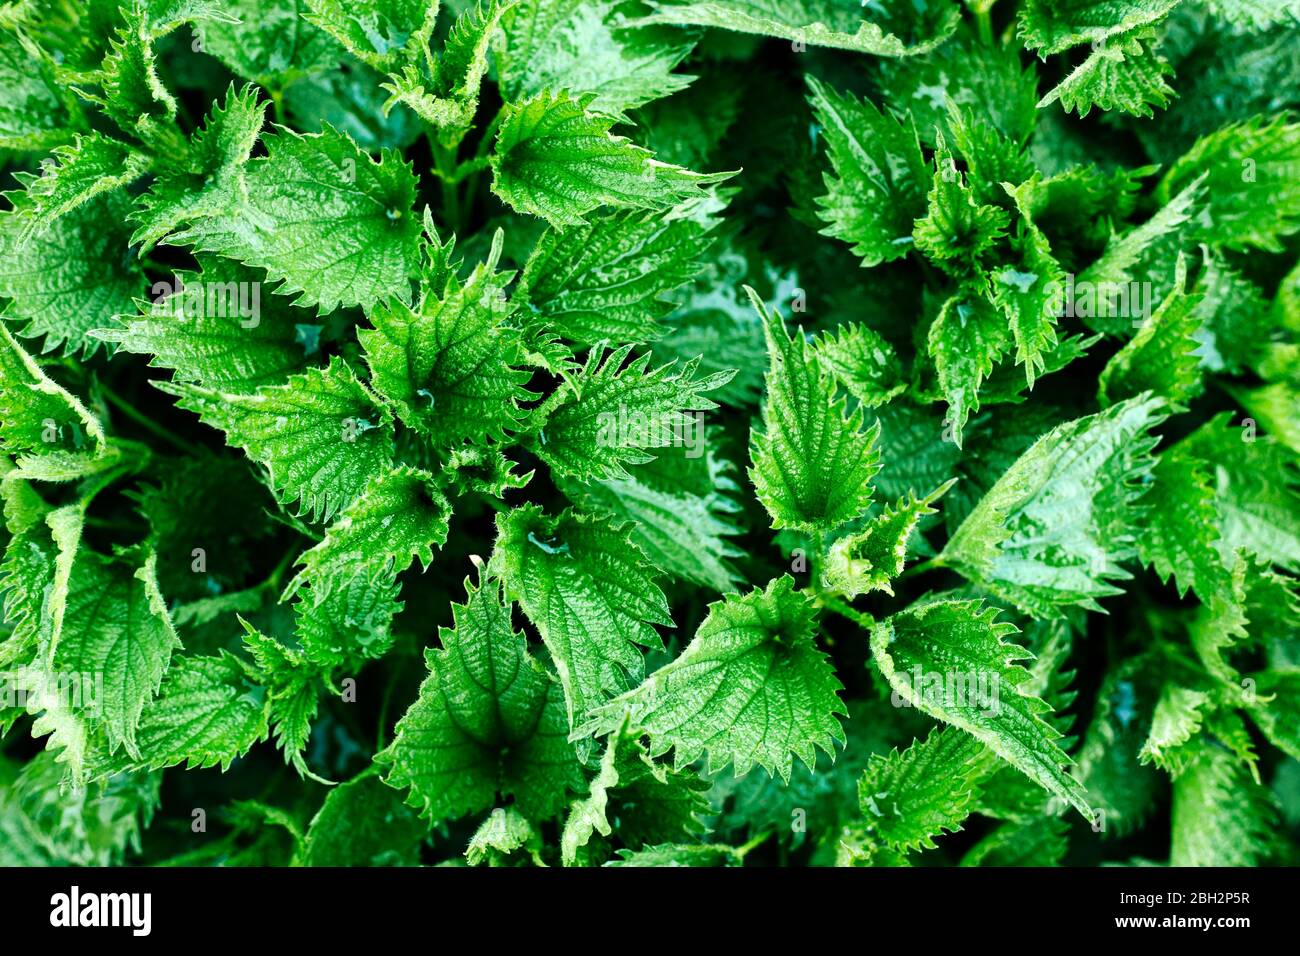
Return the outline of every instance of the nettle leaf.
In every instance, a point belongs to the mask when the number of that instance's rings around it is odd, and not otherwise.
[[[1142,0],[1138,2],[1108,3],[1095,0],[1029,0],[1018,12],[1018,32],[1026,47],[1042,56],[1060,52],[1083,43],[1103,44],[1113,38],[1122,37],[1140,27],[1158,23],[1175,7],[1179,0]]]
[[[426,0],[355,0],[345,3],[340,0],[306,0],[310,11],[302,14],[303,18],[327,32],[353,55],[376,69],[392,68],[404,55],[419,52],[430,40],[440,4]]]
[[[1278,824],[1275,798],[1268,789],[1253,781],[1232,754],[1215,746],[1203,745],[1191,766],[1175,780],[1173,790],[1171,866],[1258,866],[1266,859],[1275,843]]]
[[[930,328],[927,338],[927,347],[934,364],[939,388],[949,407],[945,422],[945,437],[950,436],[957,449],[962,447],[964,430],[971,414],[979,409],[979,390],[996,365],[1011,347],[1012,334],[1005,317],[987,299],[983,291],[976,286],[971,286],[946,301]]]
[[[734,374],[728,370],[697,378],[698,358],[679,366],[674,362],[651,369],[649,352],[627,362],[633,348],[630,344],[607,352],[602,344],[590,350],[586,363],[536,409],[529,423],[536,436],[529,448],[559,475],[587,481],[629,477],[625,467],[654,460],[646,450],[693,443],[694,436],[703,434],[702,412],[718,407],[703,394],[725,385]]]
[[[101,83],[104,92],[103,105],[105,111],[123,131],[139,137],[148,143],[162,143],[171,138],[173,131],[171,125],[177,113],[177,102],[163,84],[157,72],[157,60],[152,34],[143,7],[131,7],[123,11],[124,24],[109,41],[109,51],[103,62]]]
[[[266,688],[269,705],[268,720],[277,745],[283,752],[287,763],[291,763],[304,775],[307,771],[303,756],[310,734],[311,724],[317,712],[318,698],[316,675],[299,653],[262,634],[241,618],[245,632],[244,643],[257,667],[260,683]]]
[[[1283,752],[1296,759],[1300,759],[1300,710],[1296,707],[1300,697],[1300,668],[1267,671],[1257,674],[1257,691],[1256,705],[1249,710],[1252,717],[1266,738]]]
[[[920,150],[916,128],[911,120],[901,121],[850,94],[839,94],[809,75],[810,101],[825,140],[832,171],[823,176],[828,193],[818,199],[818,215],[826,225],[822,233],[849,243],[867,267],[904,257],[912,246],[913,222],[924,215],[930,172]]]
[[[555,227],[582,225],[588,214],[603,205],[625,208],[662,210],[704,195],[704,187],[721,181],[731,174],[700,174],[656,160],[651,152],[609,132],[614,120],[589,112],[590,96],[572,99],[567,93],[544,93],[505,107],[491,157],[492,191],[514,210],[542,217]]]
[[[901,852],[936,848],[934,838],[946,832],[960,831],[962,822],[975,810],[980,765],[988,751],[975,737],[951,727],[932,729],[924,740],[917,740],[901,753],[897,748],[887,755],[874,754],[869,765],[858,782],[858,794],[861,810],[871,834],[892,849]]]
[[[306,6],[303,0],[223,0],[222,6],[229,19],[203,21],[196,27],[201,50],[217,58],[238,76],[272,90],[281,90],[299,78],[321,72],[338,64],[341,52],[334,39],[302,17]]]
[[[919,498],[913,493],[886,508],[860,531],[836,540],[829,549],[823,569],[823,584],[851,598],[877,589],[893,596],[891,581],[902,573],[908,550],[908,544],[921,521],[927,516],[938,512],[929,506],[940,498],[958,479],[953,478],[924,498]]]
[[[0,324],[0,449],[11,456],[27,452],[41,454],[58,451],[99,450],[106,440],[102,425],[77,398],[53,381],[18,343],[5,325]]]
[[[120,326],[91,329],[88,338],[113,344],[117,351],[148,355],[152,367],[174,369],[174,381],[247,392],[264,385],[283,384],[291,374],[303,371],[307,350],[306,332],[316,320],[314,313],[294,307],[285,299],[262,295],[261,274],[229,259],[199,254],[200,272],[176,272],[171,281],[154,285],[157,296],[152,302],[137,301],[133,309],[118,315]]]
[[[1282,251],[1281,239],[1300,230],[1300,185],[1293,174],[1300,157],[1300,123],[1287,123],[1285,115],[1271,118],[1257,117],[1224,127],[1199,139],[1169,170],[1157,188],[1156,197],[1163,202],[1204,175],[1206,198],[1194,222],[1194,237],[1208,244],[1238,250],[1255,248],[1274,253]]]
[[[139,243],[146,252],[182,225],[207,216],[221,216],[244,192],[243,171],[262,129],[266,104],[259,103],[255,89],[247,85],[237,92],[231,84],[223,106],[214,106],[203,127],[192,134],[185,165],[162,170],[149,192],[141,196],[131,218],[140,225],[130,239],[132,243]]]
[[[977,202],[960,171],[956,169],[951,153],[947,150],[943,135],[939,133],[936,160],[937,169],[927,199],[927,215],[916,220],[912,235],[917,249],[942,268],[956,275],[962,275],[976,268],[979,259],[1004,237],[1010,218],[1006,210]]]
[[[629,538],[629,528],[604,518],[567,511],[551,518],[535,505],[524,505],[497,516],[498,535],[489,568],[537,628],[552,657],[562,685],[570,724],[580,721],[594,707],[641,680],[645,669],[641,648],[659,648],[663,642],[653,625],[673,626],[665,597],[655,581],[659,575]]]
[[[1046,237],[1034,222],[1027,209],[1026,191],[1033,188],[1031,181],[1018,189],[1008,189],[1020,215],[1011,245],[1015,258],[1012,266],[995,272],[992,278],[992,299],[1007,317],[1016,346],[1016,363],[1024,366],[1027,385],[1032,388],[1037,375],[1045,373],[1054,353],[1058,351],[1057,323],[1059,310],[1055,305],[1065,275],[1052,253]]]
[[[815,357],[831,374],[836,382],[866,407],[871,408],[887,403],[907,389],[901,364],[892,345],[872,329],[861,322],[842,325],[817,337],[814,344]]]
[[[15,177],[24,187],[24,192],[6,194],[13,204],[13,210],[4,217],[15,217],[15,236],[21,243],[51,226],[56,220],[102,194],[114,191],[143,176],[150,166],[149,158],[134,148],[96,132],[78,136],[69,144],[54,149],[51,163],[43,164],[41,175],[19,174]]]
[[[695,41],[679,32],[657,27],[631,27],[615,0],[585,3],[580,0],[520,0],[503,15],[501,41],[495,50],[503,95],[509,100],[523,99],[548,91],[566,90],[571,96],[595,95],[586,106],[590,111],[625,119],[627,111],[685,88],[692,77],[671,72],[690,53]]]
[[[964,730],[1052,794],[1078,809],[1088,820],[1092,818],[1085,789],[1066,769],[1070,761],[1057,742],[1062,736],[1045,718],[1053,708],[1023,687],[1033,677],[1018,661],[1031,659],[1027,651],[1005,640],[1017,630],[1013,624],[996,621],[998,610],[979,601],[937,600],[912,607],[876,625],[871,634],[872,656],[896,695],[929,715]]]
[[[0,32],[0,84],[7,92],[0,106],[0,149],[41,150],[65,144],[71,137],[77,101],[58,82],[56,64],[22,33],[3,28]]]
[[[174,651],[181,647],[156,581],[156,555],[148,552],[139,566],[119,560],[111,561],[82,548],[73,565],[62,632],[53,658],[56,671],[102,679],[103,693],[94,703],[96,719],[103,721],[111,747],[123,746],[133,756],[139,758],[137,735],[143,709],[156,693]]]
[[[214,252],[267,271],[268,280],[279,281],[278,294],[296,295],[295,303],[327,313],[343,305],[370,308],[386,297],[409,299],[410,281],[418,267],[420,223],[413,210],[417,182],[412,169],[394,151],[384,150],[378,163],[359,150],[349,137],[326,125],[320,134],[301,135],[288,130],[263,139],[269,154],[249,163],[245,175],[247,198],[193,222],[186,229],[168,236],[168,243],[191,245],[196,252]]]
[[[298,502],[312,520],[327,520],[359,495],[371,478],[387,468],[393,453],[393,429],[391,415],[372,396],[343,360],[336,358],[324,369],[314,368],[290,378],[284,385],[264,386],[251,393],[232,393],[191,384],[155,382],[156,387],[178,398],[178,405],[198,414],[205,423],[225,431],[228,444],[244,449],[251,459],[267,467],[271,484],[283,504]]]
[[[871,500],[873,476],[880,470],[879,422],[864,430],[861,407],[849,412],[845,398],[835,399],[835,383],[817,359],[802,334],[790,337],[778,312],[769,311],[753,291],[746,288],[754,308],[762,319],[770,358],[762,415],[763,431],[751,428],[750,447],[752,465],[749,474],[757,496],[772,519],[772,528],[824,532],[866,513]]]
[[[533,248],[522,273],[514,296],[528,306],[547,327],[583,347],[602,342],[645,343],[659,336],[661,319],[674,308],[664,295],[695,279],[703,271],[702,257],[712,241],[704,225],[690,219],[623,213],[564,229],[547,228]]]
[[[381,657],[391,649],[394,641],[392,630],[393,618],[404,609],[398,598],[400,589],[396,570],[372,567],[365,573],[344,574],[316,582],[310,579],[298,585],[297,597],[293,605],[295,636],[306,660],[322,669],[360,667],[364,661]]]
[[[1064,423],[1038,440],[1003,474],[951,537],[940,559],[1035,617],[1055,617],[1070,603],[1096,610],[1098,598],[1120,592],[1109,581],[1129,577],[1120,564],[1135,554],[1134,535],[1138,513],[1134,503],[1142,491],[1139,485],[1154,467],[1152,428],[1167,415],[1163,401],[1145,394],[1113,405],[1100,413]]]
[[[1211,483],[1212,465],[1195,458],[1182,443],[1160,454],[1152,473],[1151,485],[1143,500],[1147,510],[1143,520],[1143,530],[1136,540],[1138,554],[1144,564],[1152,567],[1161,579],[1167,581],[1172,578],[1181,598],[1190,588],[1204,602],[1210,602],[1225,585],[1226,569],[1218,549],[1218,517],[1214,503],[1214,490]]]
[[[690,644],[680,656],[651,675],[638,687],[597,710],[587,730],[606,734],[624,721],[650,735],[650,753],[657,756],[672,749],[678,769],[706,754],[710,774],[730,764],[736,776],[745,775],[755,764],[788,782],[795,755],[812,768],[819,748],[834,756],[833,744],[846,738],[836,714],[848,714],[838,694],[843,689],[827,656],[814,643],[816,609],[808,597],[794,590],[793,579],[787,575],[741,597],[730,595],[712,605]]]
[[[714,0],[710,2],[682,3],[671,0],[667,2],[653,2],[654,13],[641,22],[712,27],[881,56],[903,56],[924,52],[937,46],[953,33],[959,20],[957,7],[947,4],[939,4],[928,34],[912,44],[890,31],[891,23],[887,15],[883,24],[864,19],[860,8],[822,0]]]
[[[710,785],[689,771],[680,773],[654,761],[634,733],[622,728],[609,736],[596,778],[591,781],[589,796],[571,804],[561,837],[561,858],[566,866],[579,862],[580,851],[589,845],[596,834],[606,838],[614,834],[614,822],[619,822],[618,838],[630,846],[653,845],[698,835],[703,829],[702,817],[709,811],[708,799],[701,794]]]
[[[717,473],[711,455],[705,466],[710,472],[708,489],[701,491],[690,487],[686,482],[661,481],[641,468],[633,468],[631,477],[581,484],[561,482],[561,489],[578,507],[632,523],[631,539],[654,566],[664,569],[675,577],[723,592],[734,589],[740,578],[731,561],[743,554],[727,539],[740,533],[730,516],[739,507],[722,492],[736,487],[730,480]],[[684,472],[694,451],[705,457],[700,448],[661,457],[659,461]]]
[[[1103,406],[1146,392],[1166,398],[1175,407],[1184,406],[1201,393],[1204,388],[1197,351],[1200,345],[1195,335],[1201,323],[1197,311],[1202,295],[1185,291],[1185,264],[1180,258],[1176,273],[1175,286],[1153,315],[1145,318],[1136,334],[1110,361],[1102,372],[1098,384],[1098,403]]]
[[[417,557],[425,571],[433,563],[433,546],[440,548],[446,540],[451,509],[431,474],[404,465],[373,477],[357,498],[340,512],[338,521],[327,529],[323,540],[300,556],[299,563],[303,566],[290,590],[306,579],[318,583],[370,568],[375,575],[404,571]]]
[[[522,860],[515,854],[526,853],[533,865],[544,866],[541,856],[541,838],[528,819],[515,808],[511,807],[493,809],[471,838],[465,852],[466,863],[470,866],[499,866],[514,865],[513,860]]]
[[[7,319],[24,322],[19,333],[28,338],[43,337],[43,351],[93,354],[99,343],[87,332],[110,322],[116,314],[132,311],[132,298],[143,290],[145,278],[137,258],[129,252],[129,231],[123,222],[130,204],[122,193],[113,193],[92,199],[52,221],[48,227],[24,237],[25,222],[19,213],[0,216],[0,296],[10,301],[3,311]]]
[[[1253,425],[1232,423],[1230,413],[1223,413],[1208,421],[1184,441],[1187,453],[1208,464],[1214,494],[1213,505],[1219,536],[1218,548],[1225,563],[1231,567],[1239,550],[1244,549],[1293,572],[1300,570],[1300,482],[1294,456],[1286,448],[1270,438],[1255,435]]]
[[[518,333],[504,324],[513,310],[493,280],[493,260],[479,265],[464,286],[454,280],[441,298],[427,294],[415,310],[396,300],[378,308],[372,315],[373,329],[361,329],[358,334],[376,390],[393,404],[401,421],[440,445],[449,446],[460,441],[503,437],[506,431],[514,429],[522,415],[520,404],[536,396],[524,388],[532,373],[519,367],[524,358]]]
[[[135,735],[140,758],[133,766],[161,769],[183,764],[189,769],[219,766],[223,770],[268,735],[267,712],[261,689],[251,682],[245,666],[233,655],[225,651],[213,656],[177,656],[167,672],[157,696],[144,706]],[[119,764],[109,763],[109,773],[119,769]]]
[[[960,865],[964,867],[1051,867],[1060,866],[1068,850],[1068,824],[1062,820],[1047,815],[1025,823],[1015,822],[1004,824],[977,844],[962,858]]]
[[[1167,79],[1174,71],[1166,59],[1155,52],[1156,39],[1154,28],[1140,27],[1129,32],[1115,36],[1097,45],[1088,58],[1038,102],[1040,108],[1059,101],[1063,109],[1085,118],[1094,106],[1104,111],[1120,111],[1139,117],[1152,117],[1154,107],[1165,109],[1175,94]]]
[[[441,54],[433,64],[431,76],[428,64],[408,63],[395,73],[390,73],[382,88],[391,95],[381,108],[386,117],[395,103],[403,103],[439,132],[443,143],[457,144],[471,126],[477,107],[482,78],[487,69],[488,48],[502,16],[513,4],[514,0],[481,0],[476,4],[467,6],[459,15],[448,34]]]
[[[532,819],[546,818],[563,808],[567,792],[581,789],[583,778],[577,756],[567,739],[568,729],[560,686],[526,653],[524,636],[511,627],[510,605],[504,601],[499,584],[477,587],[466,579],[467,603],[452,605],[454,628],[439,628],[440,649],[426,649],[425,657],[429,670],[415,702],[398,723],[393,742],[375,757],[389,785],[409,792],[407,802],[432,824],[491,808],[499,795],[512,797],[520,812]]]

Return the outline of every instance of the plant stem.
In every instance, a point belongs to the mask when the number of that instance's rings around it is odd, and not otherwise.
[[[990,46],[994,45],[991,23],[991,4],[980,4],[974,8],[974,12],[979,36],[983,43]]]
[[[99,386],[100,393],[107,402],[136,424],[188,454],[194,456],[202,455],[203,451],[201,447],[181,438],[136,409],[101,382]]]
[[[746,855],[772,837],[774,831],[767,830],[752,838],[742,846],[735,849],[734,852],[737,857],[743,860]]]
[[[947,567],[947,565],[940,556],[932,558],[904,570],[899,578],[902,579],[925,573],[929,571],[942,569]]]

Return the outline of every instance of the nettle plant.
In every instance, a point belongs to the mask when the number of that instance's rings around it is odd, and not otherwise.
[[[1299,494],[1300,148],[1297,5],[1184,0],[975,2],[500,0],[92,0],[20,0],[0,6],[0,150],[7,190],[0,220],[0,482],[4,506],[0,664],[0,863],[823,865],[1295,862],[1300,802]]]

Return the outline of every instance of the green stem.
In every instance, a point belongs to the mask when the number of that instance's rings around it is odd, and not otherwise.
[[[107,402],[136,424],[188,454],[194,456],[200,455],[204,451],[201,447],[181,438],[140,412],[101,382],[99,388],[100,393]]]
[[[767,830],[752,838],[742,846],[734,850],[735,855],[742,860],[751,851],[764,843],[772,837],[774,831]]]
[[[991,25],[991,5],[981,4],[974,8],[977,28],[980,39],[983,43],[990,46],[994,45],[993,35]]]
[[[900,576],[900,580],[931,571],[943,569],[947,567],[946,563],[940,555],[905,569]]]

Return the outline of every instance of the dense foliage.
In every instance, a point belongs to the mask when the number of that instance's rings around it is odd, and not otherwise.
[[[1300,7],[1295,0],[661,0],[13,0],[0,4],[0,479],[6,527],[0,533],[0,864],[617,865],[1269,864],[1300,863],[1300,124]]]

